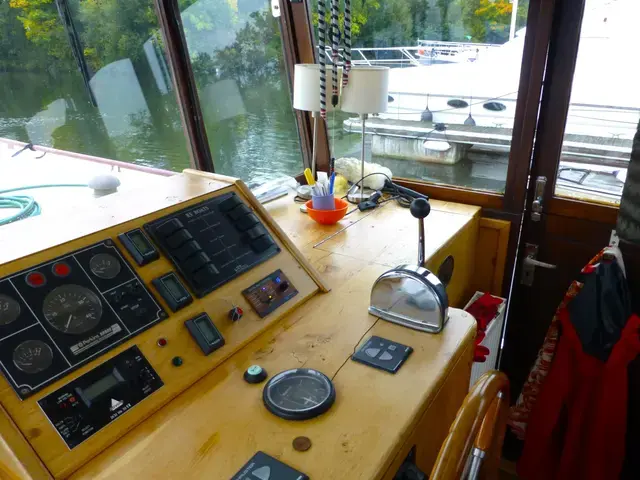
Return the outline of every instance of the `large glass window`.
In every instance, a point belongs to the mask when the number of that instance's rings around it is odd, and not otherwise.
[[[390,103],[388,111],[374,116],[367,121],[366,159],[390,167],[395,176],[490,191],[504,192],[518,90],[529,0],[366,0],[352,1],[353,19],[353,57],[355,65],[385,65],[390,67]],[[332,152],[335,157],[360,157],[360,122],[358,118],[339,111],[328,115]]]
[[[189,166],[189,158],[177,103],[152,0],[8,0],[0,2],[0,174],[4,157],[10,155],[6,140],[15,140],[56,149],[60,155],[70,152],[179,171]]]
[[[180,2],[182,20],[216,172],[241,178],[253,185],[281,177],[300,174],[303,166],[299,137],[286,74],[279,19],[272,17],[269,0],[190,0]]]
[[[584,13],[578,54],[572,88],[571,98],[555,189],[556,195],[590,201],[618,204],[626,178],[633,140],[640,120],[640,89],[638,85],[636,63],[629,60],[630,47],[638,44],[635,30],[640,13],[640,4],[633,0],[587,0]]]

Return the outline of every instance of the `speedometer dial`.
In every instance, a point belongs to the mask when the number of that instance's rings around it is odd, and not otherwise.
[[[47,321],[56,329],[64,333],[77,335],[85,333],[93,329],[99,324],[102,313],[102,306],[99,297],[92,291],[82,286],[70,284],[57,287],[48,294],[44,300],[43,313]]]
[[[10,297],[4,294],[0,294],[0,326],[4,326],[9,324],[15,321],[19,317],[21,310],[20,305],[17,301]]]

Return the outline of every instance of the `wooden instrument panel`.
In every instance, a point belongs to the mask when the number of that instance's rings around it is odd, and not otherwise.
[[[42,463],[25,454],[24,464],[31,458],[30,472],[32,476],[63,478],[68,476],[126,434],[130,430],[196,382],[239,349],[317,293],[328,290],[306,260],[241,182],[219,176],[205,176],[187,172],[166,179],[163,188],[152,191],[111,195],[99,200],[97,207],[80,208],[71,215],[63,217],[53,215],[32,218],[3,227],[0,242],[0,278],[8,277],[68,254],[105,241],[112,242],[135,270],[136,275],[169,316],[113,348],[23,400],[4,377],[0,377],[0,402],[10,419],[3,417],[6,424],[20,432],[31,446]],[[209,293],[200,296],[183,282],[194,300],[176,313],[159,293],[153,280],[177,269],[162,251],[159,258],[140,267],[118,237],[122,233],[136,229],[187,208],[231,193],[241,199],[264,226],[280,251]],[[44,414],[37,401],[136,346],[164,384],[126,412],[73,448],[69,448]],[[243,295],[243,291],[278,271],[282,271],[291,287],[286,302],[261,318]],[[207,314],[224,339],[224,345],[207,356],[184,325],[186,321],[196,318],[203,313]],[[244,314],[233,322],[228,313],[238,307]],[[59,328],[64,331],[64,322]]]

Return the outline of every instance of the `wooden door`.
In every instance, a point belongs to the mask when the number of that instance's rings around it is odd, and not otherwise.
[[[639,102],[619,94],[625,87],[629,66],[603,60],[602,71],[598,71],[598,64],[591,65],[595,41],[594,30],[615,37],[626,25],[619,17],[617,25],[607,24],[613,21],[613,12],[593,11],[591,1],[558,0],[554,15],[533,156],[531,162],[520,236],[500,366],[510,377],[513,402],[518,398],[525,380],[541,346],[554,313],[571,282],[578,277],[581,268],[608,243],[616,221],[619,199],[618,189],[624,182],[620,179],[629,161],[630,145],[638,123]],[[532,281],[523,281],[523,260],[530,252],[530,244],[537,248],[536,260],[552,265],[556,268],[535,267]],[[580,130],[602,129],[601,144],[580,150]],[[542,192],[541,212],[535,212],[534,200]],[[507,442],[507,456],[512,453],[515,442]],[[537,181],[541,177],[548,179],[541,189]],[[594,171],[598,171],[587,185],[584,181]],[[604,142],[614,147],[606,151],[602,150]],[[617,11],[618,17],[625,11]]]

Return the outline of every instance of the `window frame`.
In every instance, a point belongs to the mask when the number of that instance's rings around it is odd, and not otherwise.
[[[171,69],[172,80],[176,88],[176,94],[190,156],[192,168],[215,173],[215,158],[210,148],[195,79],[193,72],[179,7],[177,0],[154,0],[154,4]],[[311,18],[307,2],[297,1],[278,0],[280,13],[280,28],[283,46],[284,60],[290,96],[293,94],[293,75],[295,64],[304,62],[309,63],[315,62],[310,26]],[[301,171],[311,164],[311,158],[313,135],[313,122],[311,113],[293,110],[296,121],[303,162],[300,172],[296,177],[299,181],[303,176]],[[327,134],[324,126],[318,130],[318,169],[326,170],[329,164]]]

